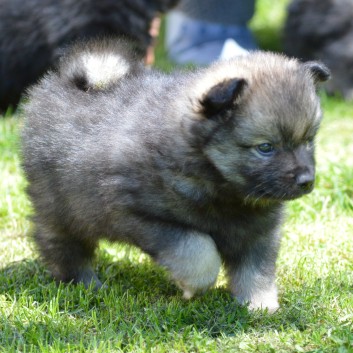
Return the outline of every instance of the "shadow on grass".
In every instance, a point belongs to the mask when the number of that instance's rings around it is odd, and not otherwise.
[[[313,325],[313,315],[322,321],[325,308],[321,308],[319,298],[315,297],[315,293],[333,279],[321,279],[311,287],[306,288],[305,297],[301,290],[285,293],[283,300],[283,309],[271,316],[261,312],[250,313],[245,307],[240,307],[224,288],[211,289],[204,296],[188,301],[182,300],[180,292],[162,269],[147,260],[137,263],[125,258],[113,263],[107,254],[99,254],[97,271],[101,279],[107,284],[107,288],[96,291],[92,289],[86,289],[81,285],[57,285],[38,261],[30,260],[13,263],[0,270],[0,294],[7,298],[12,311],[7,318],[1,317],[3,331],[0,337],[8,342],[15,340],[22,346],[37,344],[55,344],[60,347],[70,344],[75,346],[90,347],[96,342],[109,342],[122,349],[143,343],[148,347],[153,347],[156,343],[170,344],[176,340],[180,342],[188,342],[193,336],[215,341],[226,337],[231,338],[245,333],[257,331],[264,334],[269,331],[297,330],[302,331]],[[21,310],[27,312],[25,319],[21,319]],[[312,293],[312,297],[308,301],[307,293]]]
[[[57,285],[38,260],[28,260],[13,263],[0,270],[0,294],[4,294],[10,298],[25,296],[30,296],[32,300],[40,305],[45,305],[54,300],[58,301],[60,310],[75,316],[77,312],[79,317],[91,316],[91,310],[96,309],[98,314],[103,311],[108,310],[124,316],[127,322],[130,316],[132,324],[136,325],[136,320],[142,323],[150,321],[149,315],[155,317],[155,324],[159,323],[173,330],[179,330],[186,325],[193,325],[198,330],[207,332],[211,336],[217,336],[223,334],[234,334],[238,330],[244,331],[251,316],[245,307],[240,307],[225,289],[221,288],[211,289],[204,295],[189,301],[182,300],[181,292],[169,279],[165,271],[148,260],[141,263],[134,263],[127,259],[123,259],[116,262],[110,262],[107,255],[99,256],[97,273],[108,287],[97,291],[90,289],[85,289],[82,285],[62,284]]]

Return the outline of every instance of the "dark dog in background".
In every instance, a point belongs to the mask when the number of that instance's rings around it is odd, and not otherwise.
[[[4,111],[9,106],[16,107],[24,89],[35,82],[47,69],[53,65],[61,53],[61,49],[73,41],[100,36],[125,36],[132,39],[136,42],[136,50],[142,58],[151,42],[149,31],[152,21],[158,13],[163,13],[176,4],[177,0],[33,0],[0,0],[0,111]]]
[[[193,72],[166,74],[145,68],[135,57],[128,43],[103,41],[75,47],[69,55],[61,60],[58,70],[50,73],[31,89],[24,109],[25,119],[22,137],[23,164],[29,183],[28,189],[35,211],[35,239],[42,258],[58,281],[102,285],[90,265],[100,238],[129,243],[140,248],[168,270],[187,298],[206,290],[215,283],[222,261],[227,269],[230,290],[240,303],[250,303],[250,308],[267,308],[272,312],[279,307],[275,282],[275,265],[280,239],[280,227],[284,202],[307,194],[313,189],[315,176],[314,155],[314,139],[321,120],[321,112],[316,90],[317,82],[326,80],[329,74],[325,66],[315,62],[303,63],[275,54],[258,52],[215,64],[210,67]]]
[[[332,78],[326,86],[329,93],[341,93],[343,97],[350,100],[353,99],[353,0],[294,0],[290,5],[288,9],[288,15],[285,27],[284,36],[284,44],[286,53],[304,60],[320,60],[326,64],[330,69],[332,73]]]

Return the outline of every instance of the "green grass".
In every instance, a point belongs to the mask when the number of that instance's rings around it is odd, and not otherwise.
[[[276,51],[281,51],[283,46],[282,28],[286,15],[286,7],[290,0],[279,0],[275,1],[271,0],[256,0],[256,11],[254,16],[250,22],[249,25],[253,32],[261,49]]]
[[[181,294],[163,270],[153,264],[147,256],[133,248],[102,243],[95,265],[100,277],[108,284],[108,288],[97,292],[80,286],[56,285],[40,263],[29,239],[31,206],[25,194],[25,181],[19,165],[18,139],[21,119],[13,115],[0,120],[0,352],[219,352],[353,352],[353,152],[353,103],[346,103],[337,98],[322,96],[325,115],[317,145],[317,186],[313,193],[288,205],[281,251],[278,261],[278,281],[281,309],[273,315],[262,312],[252,313],[237,305],[224,288],[224,277],[221,275],[216,287],[203,296],[187,302],[181,299]],[[275,31],[277,40],[285,2],[280,1],[282,11],[277,9],[271,31]],[[255,18],[252,25],[259,29],[273,16],[265,12],[263,17]],[[169,63],[161,51],[156,65],[168,68]],[[270,0],[261,0],[259,6],[263,12]]]

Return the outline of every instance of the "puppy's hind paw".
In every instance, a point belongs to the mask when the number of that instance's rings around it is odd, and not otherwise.
[[[77,277],[74,282],[77,283],[83,283],[83,284],[86,289],[91,288],[95,290],[103,289],[106,288],[106,285],[103,285],[101,281],[99,280],[97,276],[91,268],[86,268],[84,269],[83,269],[79,272]]]

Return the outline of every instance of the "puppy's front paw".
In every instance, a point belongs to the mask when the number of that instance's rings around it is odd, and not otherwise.
[[[200,286],[200,285],[196,286],[193,284],[189,283],[185,283],[178,281],[176,283],[179,288],[183,291],[183,299],[188,300],[192,299],[195,295],[199,295],[203,294],[211,287],[215,284],[216,280],[215,278],[211,277],[210,277],[209,281]]]
[[[279,309],[277,289],[274,285],[271,289],[267,290],[259,291],[252,294],[250,298],[245,298],[241,296],[235,296],[240,304],[248,304],[249,310],[255,310],[259,309],[268,311],[268,313],[273,313]]]
[[[174,246],[164,250],[158,256],[157,261],[169,270],[178,287],[182,289],[184,299],[191,299],[195,294],[203,293],[209,288],[213,286],[216,281],[221,265],[221,259],[216,246],[211,237],[206,234],[192,232],[179,239],[178,243],[175,243]]]

